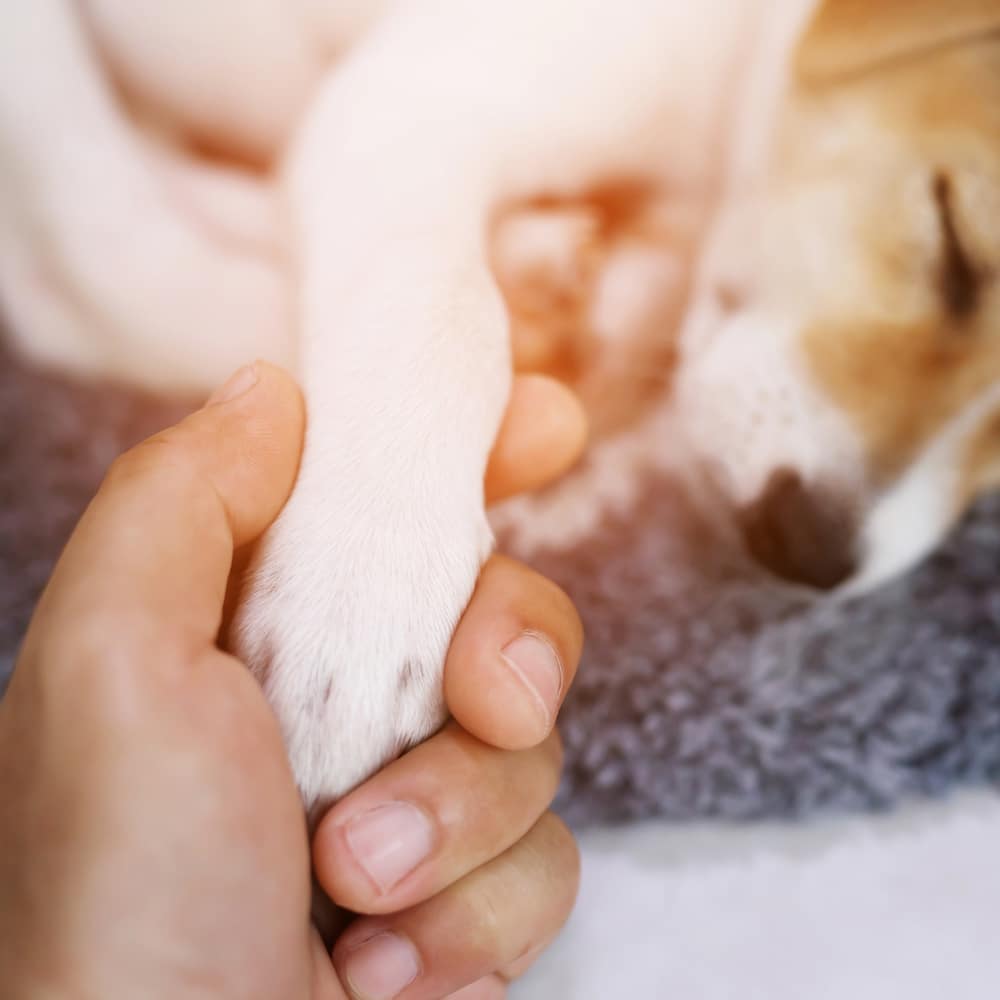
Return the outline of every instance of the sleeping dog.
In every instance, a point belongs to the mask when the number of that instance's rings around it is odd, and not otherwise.
[[[934,547],[975,495],[1000,484],[1000,100],[1000,1],[878,0],[823,3],[793,55],[794,75],[764,152],[750,152],[761,168],[738,167],[708,248],[687,329],[679,404],[692,438],[742,525],[750,551],[781,575],[821,587],[843,586],[846,593],[872,586],[910,566]]]
[[[609,275],[633,290],[650,279],[645,264],[601,241],[573,207],[602,201],[594,192],[629,191],[628,226],[640,228],[672,204],[689,204],[698,256],[683,333],[676,401],[696,462],[760,561],[787,580],[827,589],[867,587],[906,567],[935,544],[973,496],[1000,479],[1000,299],[993,272],[1000,255],[1000,97],[1000,5],[994,0],[743,0],[628,0],[505,0],[314,0],[293,9],[279,0],[159,3],[155,0],[32,0],[5,11],[0,56],[0,296],[22,350],[43,362],[171,389],[208,385],[254,354],[298,365],[311,423],[297,489],[255,556],[237,620],[237,649],[260,679],[281,723],[304,802],[313,814],[443,721],[439,667],[491,543],[481,488],[509,385],[509,322],[540,273],[588,324]]]

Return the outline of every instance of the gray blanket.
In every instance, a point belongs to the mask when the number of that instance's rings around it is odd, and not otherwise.
[[[1000,780],[1000,499],[987,500],[976,509],[949,544],[915,574],[862,601],[840,607],[810,602],[768,585],[725,556],[675,484],[661,474],[648,474],[635,509],[605,519],[584,544],[534,553],[533,563],[565,586],[580,607],[589,635],[582,670],[562,716],[568,761],[558,807],[575,826],[661,815],[682,819],[718,816],[742,819],[888,807],[904,795],[942,793],[955,785]],[[185,405],[152,401],[121,390],[73,385],[36,374],[0,352],[0,686],[11,666],[33,604],[61,547],[107,464],[122,448],[184,413]]]

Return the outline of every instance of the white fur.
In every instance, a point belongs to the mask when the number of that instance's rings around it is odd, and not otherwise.
[[[728,189],[702,257],[693,302],[683,329],[679,408],[698,458],[710,469],[732,507],[745,507],[761,496],[774,469],[794,469],[812,488],[852,500],[859,513],[859,569],[841,590],[849,595],[868,590],[913,566],[939,543],[960,513],[957,497],[961,448],[1000,402],[993,392],[967,402],[956,418],[939,431],[892,484],[872,486],[865,441],[852,415],[836,406],[804,355],[804,338],[816,324],[835,337],[837,329],[911,323],[915,328],[941,312],[940,293],[932,276],[941,252],[941,224],[931,191],[935,161],[915,150],[913,133],[893,130],[882,109],[851,96],[828,96],[821,111],[799,112],[784,99],[781,64],[760,70],[765,83],[747,92],[764,95],[757,114],[746,112],[741,121],[761,127],[748,137],[739,132]],[[869,247],[876,232],[894,243],[906,270],[886,282]],[[991,188],[980,178],[955,168],[957,194],[985,198]],[[795,136],[776,159],[771,148],[778,120]],[[726,296],[740,300],[734,312],[723,307]]]
[[[0,134],[16,171],[0,204],[7,235],[0,254],[0,292],[29,353],[86,371],[110,373],[164,387],[207,384],[244,356],[286,357],[293,329],[309,408],[308,440],[296,494],[262,545],[239,619],[239,648],[261,677],[284,728],[294,769],[309,807],[337,797],[403,747],[427,735],[443,718],[439,673],[448,641],[490,546],[480,484],[508,389],[506,317],[487,259],[488,228],[503,206],[538,192],[571,196],[611,177],[695,190],[712,167],[725,123],[723,95],[743,65],[740,43],[766,4],[645,0],[614,6],[599,0],[511,0],[504,4],[425,0],[370,8],[280,1],[156,4],[140,0],[40,0],[5,13]],[[170,139],[174,130],[201,138],[219,133],[236,155],[282,162],[276,181],[213,173],[167,155],[150,133]],[[100,68],[98,51],[142,113],[140,126],[121,110]],[[297,276],[296,310],[290,310],[284,267]]]
[[[750,507],[764,492],[774,469],[795,469],[806,482],[820,482],[848,496],[860,491],[863,466],[861,441],[843,413],[838,410],[818,391],[797,351],[800,324],[784,316],[748,308],[726,321],[711,323],[715,334],[683,368],[677,396],[687,435],[716,483],[736,508]],[[701,307],[711,311],[714,303],[704,302]]]
[[[276,708],[306,804],[314,808],[336,798],[401,749],[429,734],[443,719],[440,677],[443,655],[492,542],[483,509],[482,476],[508,391],[507,319],[487,255],[490,226],[507,206],[540,193],[571,197],[611,178],[651,183],[681,199],[714,175],[721,150],[731,146],[727,203],[699,283],[698,302],[685,338],[689,365],[681,404],[704,453],[742,448],[726,480],[733,495],[749,500],[776,463],[815,464],[818,434],[831,468],[845,477],[857,462],[858,442],[812,388],[793,348],[798,306],[757,301],[721,332],[712,311],[713,288],[747,246],[730,235],[745,195],[760,181],[791,45],[816,1],[544,0],[298,1],[30,0],[4,11],[0,58],[0,297],[27,353],[87,373],[111,374],[164,388],[207,387],[250,356],[297,360],[309,407],[309,433],[297,490],[257,556],[238,621],[239,646]],[[609,272],[596,302],[598,319],[636,299],[633,279],[649,262]],[[176,137],[219,142],[224,152],[257,165],[258,173],[206,167],[177,146]],[[723,352],[740,359],[743,384],[721,423],[705,406],[722,391]],[[756,411],[768,432],[746,437],[746,420]],[[778,384],[781,406],[762,389]],[[130,100],[126,113],[110,77]]]
[[[290,155],[286,172],[302,276],[302,371],[310,408],[309,439],[295,496],[266,540],[241,619],[243,650],[260,673],[282,720],[306,802],[321,804],[341,794],[403,746],[423,738],[443,720],[439,673],[448,642],[489,548],[481,485],[487,456],[502,415],[508,389],[507,322],[486,254],[488,227],[500,207],[541,190],[571,195],[606,175],[659,179],[665,169],[691,184],[709,148],[719,90],[731,65],[731,50],[706,59],[706,45],[734,42],[711,28],[710,16],[729,7],[717,0],[693,16],[680,4],[645,3],[614,11],[598,0],[476,6],[456,1],[409,5],[386,18],[323,84]],[[682,128],[692,148],[678,151],[658,122]],[[563,57],[552,60],[552,38],[562,37]],[[629,55],[608,66],[609,50]],[[320,707],[332,677],[333,695]]]
[[[920,456],[872,507],[864,524],[862,545],[867,554],[862,570],[843,589],[845,596],[863,593],[907,569],[932,552],[941,538],[950,528],[956,516],[956,499],[961,496],[960,481],[964,464],[963,453],[969,440],[982,423],[1000,408],[1000,384],[995,384],[984,391],[938,432]]]
[[[34,0],[5,7],[0,44],[0,294],[10,326],[29,355],[87,372],[136,379],[156,387],[175,389],[216,382],[249,353],[284,361],[288,356],[290,332],[286,283],[274,244],[273,222],[263,239],[256,221],[274,211],[267,188],[246,178],[214,171],[179,171],[164,165],[164,156],[125,118],[89,44],[76,6],[59,0]],[[210,220],[189,209],[207,184],[226,187],[229,197],[218,201]]]

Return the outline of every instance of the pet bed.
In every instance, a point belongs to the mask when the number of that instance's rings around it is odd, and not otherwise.
[[[863,599],[844,605],[811,601],[767,582],[726,556],[677,482],[663,471],[640,471],[635,503],[610,508],[584,540],[567,547],[531,546],[531,562],[567,588],[583,615],[589,637],[581,671],[561,717],[567,755],[558,808],[575,827],[658,816],[688,820],[777,818],[885,808],[912,794],[936,796],[958,785],[995,783],[1000,775],[1000,498],[988,499],[976,508],[946,546],[918,571]],[[109,462],[123,448],[180,416],[188,406],[148,400],[124,390],[74,384],[38,373],[0,352],[0,690],[12,666],[30,611],[62,545]]]

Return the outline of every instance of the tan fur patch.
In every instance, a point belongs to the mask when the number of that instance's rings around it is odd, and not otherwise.
[[[983,36],[992,31],[1000,31],[1000,5],[994,0],[825,0],[807,31],[797,52],[795,68],[799,82],[811,86],[821,86],[882,67],[886,64],[925,56],[928,52]]]
[[[942,51],[845,86],[837,99],[849,107],[855,100],[891,138],[892,145],[871,150],[873,173],[878,171],[880,155],[896,157],[908,173],[924,179],[925,196],[916,204],[888,199],[884,208],[859,213],[857,250],[873,283],[868,300],[836,316],[814,316],[803,342],[807,359],[820,384],[857,425],[867,445],[876,480],[894,477],[940,429],[1000,376],[1000,44],[994,40]],[[793,100],[800,115],[814,98],[799,93]]]
[[[989,336],[977,330],[959,330],[947,325],[928,324],[922,327],[854,327],[842,329],[815,327],[806,332],[806,353],[826,392],[849,414],[864,437],[876,482],[892,480],[916,455],[920,449],[982,391],[1000,378],[1000,336]]]

